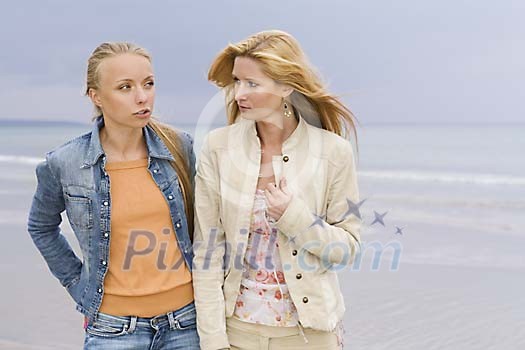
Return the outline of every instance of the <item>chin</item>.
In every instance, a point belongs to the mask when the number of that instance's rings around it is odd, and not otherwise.
[[[241,112],[240,115],[241,118],[248,120],[252,120],[256,121],[261,119],[260,117],[255,114],[247,112]]]
[[[240,116],[244,119],[256,121],[263,121],[268,120],[271,114],[272,113],[261,113],[261,111],[258,112],[254,111],[249,111],[247,112],[241,112]]]
[[[139,128],[143,128],[148,124],[151,119],[149,118],[144,118],[146,119],[142,119],[138,120],[136,124],[135,123],[135,127]]]

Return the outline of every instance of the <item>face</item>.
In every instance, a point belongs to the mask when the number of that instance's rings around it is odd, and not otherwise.
[[[110,127],[141,128],[148,123],[153,109],[155,93],[153,72],[151,64],[145,57],[135,54],[123,54],[104,59],[100,64],[98,74],[99,84],[97,89],[91,89],[89,95],[95,105],[97,105],[102,111],[104,116],[105,126]]]
[[[241,113],[241,117],[257,121],[270,119],[281,114],[281,110],[283,102],[283,97],[288,96],[291,92],[291,88],[276,82],[265,74],[257,61],[251,58],[244,57],[235,58],[232,74],[235,86],[235,99],[239,107]]]

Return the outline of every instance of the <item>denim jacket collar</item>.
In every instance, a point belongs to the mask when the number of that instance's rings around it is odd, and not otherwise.
[[[102,155],[104,155],[104,151],[101,146],[99,133],[101,128],[104,126],[104,121],[102,116],[97,118],[92,130],[90,142],[87,153],[85,157],[83,167],[90,167],[96,164]],[[157,134],[153,131],[149,125],[143,128],[143,132],[147,146],[149,158],[151,157],[173,161],[174,159],[170,152]]]

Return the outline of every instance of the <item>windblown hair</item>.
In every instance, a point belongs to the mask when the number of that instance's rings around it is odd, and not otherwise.
[[[240,114],[238,106],[234,98],[234,93],[232,71],[236,57],[246,57],[256,60],[260,65],[264,73],[276,82],[290,86],[294,89],[289,99],[294,109],[300,113],[307,121],[317,121],[318,126],[349,139],[351,134],[356,137],[355,117],[351,112],[338,98],[327,91],[319,76],[309,62],[296,39],[286,32],[274,30],[257,33],[238,43],[229,45],[220,52],[213,62],[208,73],[208,79],[226,92],[226,107],[228,120],[230,124],[234,123]]]
[[[168,126],[157,121],[150,120],[148,124],[162,140],[174,158],[174,161],[170,162],[177,173],[181,187],[182,192],[185,205],[186,218],[190,237],[193,237],[193,212],[194,204],[192,182],[188,157],[184,154],[182,141],[179,132]],[[96,48],[88,60],[86,87],[85,95],[88,95],[90,90],[99,88],[100,80],[99,72],[100,64],[104,59],[123,54],[135,54],[143,57],[152,62],[150,54],[143,48],[131,43],[123,42],[107,42],[100,45]],[[97,106],[95,106],[95,118],[102,116],[102,110]]]

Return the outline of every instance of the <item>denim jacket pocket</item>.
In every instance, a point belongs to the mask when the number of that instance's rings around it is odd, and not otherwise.
[[[83,230],[91,229],[93,226],[93,214],[92,203],[90,198],[79,195],[75,195],[65,191],[66,212],[70,223],[73,228],[77,228]]]
[[[182,194],[182,191],[180,185],[178,175],[177,177],[176,173],[166,181],[165,186],[164,188],[161,188],[162,190],[167,189],[171,190],[173,194],[174,193],[177,193]]]

